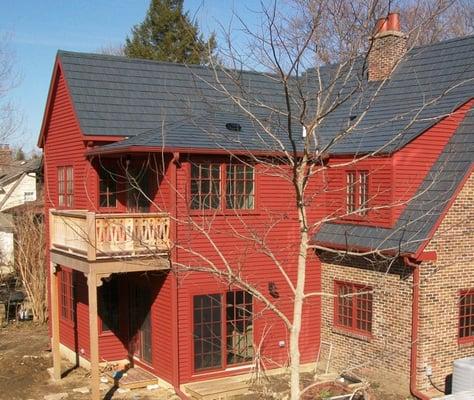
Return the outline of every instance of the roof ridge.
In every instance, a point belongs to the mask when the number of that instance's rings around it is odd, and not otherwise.
[[[153,60],[141,58],[133,58],[125,56],[104,54],[87,52],[82,52],[59,49],[57,51],[57,56],[60,57],[64,55],[79,56],[95,59],[107,59],[130,63],[140,63],[152,65],[177,66],[202,70],[213,71],[211,66],[199,64],[189,64],[169,61]],[[271,77],[277,75],[274,73],[263,71],[259,71],[244,69],[229,68],[223,66],[219,66],[219,69],[240,73]]]

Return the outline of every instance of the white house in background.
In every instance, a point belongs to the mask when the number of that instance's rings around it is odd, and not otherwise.
[[[14,161],[0,168],[0,274],[10,273],[14,260],[14,222],[13,215],[4,211],[14,211],[13,209],[26,203],[37,201],[38,173],[41,171],[42,159],[38,158],[27,161]]]
[[[37,174],[41,164],[41,159],[37,158],[29,161],[16,162],[15,164],[10,166],[10,172],[0,177],[0,212],[19,206],[28,202],[35,201],[37,197]]]

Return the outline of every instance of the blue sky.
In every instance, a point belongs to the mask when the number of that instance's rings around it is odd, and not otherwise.
[[[9,94],[12,100],[22,114],[24,119],[22,128],[19,134],[10,140],[12,144],[22,146],[26,151],[34,148],[42,120],[55,54],[58,49],[89,52],[96,52],[103,46],[123,43],[132,26],[142,21],[150,0],[21,0],[9,2],[2,0],[0,8],[0,33],[7,33],[11,35],[10,46],[16,57],[15,65],[21,77],[20,84]],[[252,11],[258,7],[258,2],[251,0],[185,0],[185,8],[195,17],[204,33],[220,30],[219,24],[228,25],[234,12],[253,25],[258,17]]]

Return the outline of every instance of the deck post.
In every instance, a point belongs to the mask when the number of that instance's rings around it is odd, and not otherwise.
[[[50,310],[51,326],[51,344],[53,359],[53,377],[56,381],[61,379],[61,358],[60,349],[59,326],[59,303],[58,282],[57,265],[50,261],[50,296],[51,306]]]
[[[91,400],[100,400],[100,382],[99,359],[98,329],[97,304],[97,276],[95,271],[90,271],[88,275],[88,285],[89,317],[89,329],[90,351],[91,381]]]

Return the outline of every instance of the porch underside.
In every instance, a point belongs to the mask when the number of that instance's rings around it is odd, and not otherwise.
[[[170,269],[170,262],[168,256],[131,257],[89,260],[79,256],[51,249],[50,254],[51,315],[52,327],[52,344],[54,379],[61,379],[60,329],[59,318],[59,292],[58,273],[61,265],[83,273],[87,277],[89,321],[90,353],[91,385],[91,400],[100,400],[99,341],[98,318],[98,307],[97,288],[102,286],[103,280],[114,274],[155,271],[165,271]],[[135,388],[157,383],[157,378],[141,369],[131,370],[124,382],[131,385],[126,387]]]

